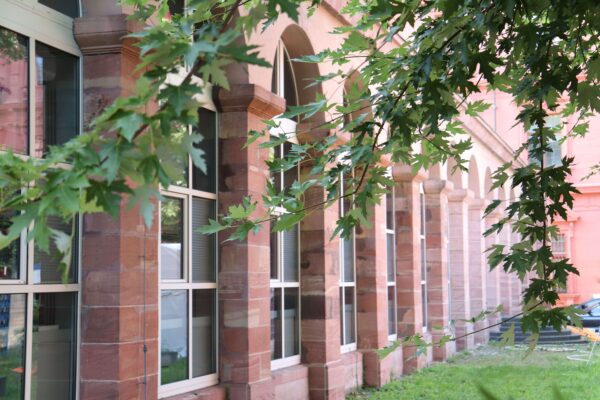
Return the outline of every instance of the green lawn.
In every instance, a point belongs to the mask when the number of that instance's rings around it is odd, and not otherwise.
[[[529,357],[524,358],[525,352],[524,348],[503,348],[496,346],[485,346],[471,352],[457,355],[444,364],[437,364],[387,385],[379,390],[365,390],[348,397],[349,400],[413,400],[417,399],[448,400],[469,400],[486,399],[478,388],[481,384],[498,399],[533,400],[552,400],[555,388],[559,390],[565,399],[573,399],[600,400],[600,347],[597,346],[594,361],[587,366],[584,362],[570,361],[566,357],[575,351],[564,351],[564,348],[538,348]],[[588,351],[588,345],[577,346],[577,351]]]

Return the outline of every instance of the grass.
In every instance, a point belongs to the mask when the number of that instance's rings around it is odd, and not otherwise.
[[[583,345],[568,348],[570,349],[553,347],[545,348],[540,347],[526,358],[524,348],[503,348],[496,346],[485,346],[468,353],[460,353],[445,363],[436,364],[385,386],[379,390],[367,389],[348,397],[348,400],[470,400],[487,399],[478,387],[482,386],[500,400],[510,399],[523,400],[555,399],[554,393],[557,388],[565,399],[577,399],[600,400],[600,351],[598,347],[593,361],[589,366],[582,362],[567,360],[567,355],[589,350],[589,346]]]

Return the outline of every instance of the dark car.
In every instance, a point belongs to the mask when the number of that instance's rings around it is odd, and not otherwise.
[[[600,327],[600,301],[597,301],[582,310],[587,311],[587,314],[583,314],[580,316],[581,320],[582,326],[588,328],[596,328]]]

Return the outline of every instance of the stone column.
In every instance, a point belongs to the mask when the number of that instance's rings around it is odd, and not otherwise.
[[[431,328],[433,343],[438,342],[443,336],[451,334],[449,327],[450,316],[449,307],[449,281],[446,243],[447,205],[446,192],[452,189],[452,183],[442,180],[437,179],[424,181],[426,212],[426,238],[427,260],[427,278],[429,327]],[[442,346],[433,346],[433,361],[445,361],[449,355],[455,352],[455,342],[449,342]]]
[[[506,284],[507,275],[502,271],[502,265],[490,270],[488,259],[488,251],[492,246],[501,243],[503,231],[499,233],[495,232],[484,238],[485,246],[485,258],[483,268],[485,272],[486,288],[486,307],[488,311],[494,311],[501,303],[505,308],[507,305],[505,300],[509,298],[507,292],[510,286]],[[486,231],[499,221],[501,214],[498,209],[484,218],[484,223]],[[496,313],[489,315],[487,319],[489,325],[494,325],[500,321],[501,315]]]
[[[482,199],[473,199],[469,206],[469,241],[470,287],[471,309],[472,317],[486,309],[486,274],[484,273],[486,263],[484,251],[485,250],[483,237],[484,227],[482,218],[485,207],[485,201]],[[475,334],[475,344],[482,344],[487,343],[489,335],[487,331],[483,331]],[[474,329],[478,330],[483,328],[487,325],[487,321],[480,321],[474,325]]]
[[[156,218],[152,229],[145,229],[137,209],[128,210],[124,202],[116,219],[104,214],[86,215],[83,220],[81,296],[80,379],[80,399],[124,399],[157,398],[158,354],[158,261],[157,257],[158,239]],[[136,49],[123,43],[121,38],[133,30],[125,15],[121,13],[115,2],[105,2],[97,8],[115,8],[111,15],[97,16],[92,14],[75,20],[74,33],[83,55],[83,87],[84,121],[87,125],[119,96],[128,95],[137,78],[131,73],[138,61]],[[148,350],[146,360],[143,353],[145,344]]]
[[[401,365],[395,366],[394,359],[401,359],[401,350],[396,351],[394,355],[381,359],[377,350],[388,346],[387,285],[387,258],[386,217],[385,200],[371,208],[373,224],[369,227],[360,227],[356,229],[356,241],[357,303],[358,349],[363,353],[364,373],[365,385],[379,387],[390,381],[392,377],[401,375]]]
[[[416,335],[423,334],[421,279],[420,226],[419,185],[426,177],[425,173],[420,173],[415,176],[411,173],[411,168],[407,166],[395,166],[393,170],[393,177],[395,181],[396,215],[395,214],[396,230],[397,277],[398,333],[399,338]],[[416,349],[409,345],[403,349],[403,371],[408,374],[426,365],[428,359],[424,356],[416,356]]]
[[[451,305],[450,316],[455,322],[454,328],[456,337],[469,335],[456,341],[456,350],[464,350],[474,347],[474,338],[470,334],[473,330],[473,325],[463,322],[471,317],[469,255],[469,242],[468,207],[473,195],[468,189],[456,189],[448,192],[449,229],[450,257],[449,264],[451,284]]]
[[[302,362],[309,367],[309,386],[310,398],[315,400],[334,399],[342,400],[345,396],[345,368],[340,359],[340,309],[339,286],[339,238],[331,239],[338,217],[338,208],[333,206],[325,209],[316,209],[305,218],[301,226],[301,324]],[[325,200],[326,194],[322,188],[314,187],[307,192],[307,204],[314,204]],[[309,165],[301,170],[309,169]]]
[[[219,247],[220,261],[219,278],[219,343],[220,383],[227,388],[229,397],[240,400],[273,398],[274,394],[271,378],[270,325],[270,250],[269,230],[267,226],[257,234],[250,234],[245,241],[221,241]],[[224,212],[231,205],[240,203],[246,195],[258,200],[266,190],[268,171],[265,161],[268,156],[268,150],[259,148],[259,141],[244,148],[250,129],[261,130],[264,126],[262,121],[282,112],[285,106],[283,99],[256,85],[247,84],[232,86],[231,91],[219,90],[215,95],[215,102],[219,110],[219,155],[220,165],[219,188],[219,212]]]

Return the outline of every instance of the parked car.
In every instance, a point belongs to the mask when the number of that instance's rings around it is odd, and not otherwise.
[[[583,328],[600,328],[600,301],[597,301],[596,303],[584,309],[588,313],[580,316]]]

